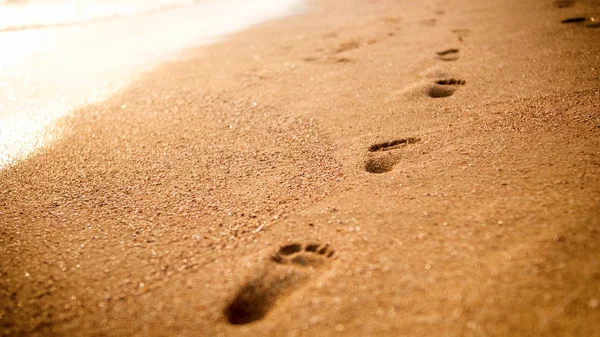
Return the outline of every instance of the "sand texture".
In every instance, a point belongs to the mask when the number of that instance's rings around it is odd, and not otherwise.
[[[188,51],[184,60],[163,65],[108,101],[87,107],[61,121],[62,138],[25,160],[0,172],[0,333],[12,336],[600,336],[600,5],[599,1],[540,0],[424,0],[314,0],[308,13],[263,24],[229,37],[221,43]]]

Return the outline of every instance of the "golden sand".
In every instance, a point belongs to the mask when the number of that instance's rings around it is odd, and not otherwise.
[[[195,50],[193,59],[164,65],[102,104],[91,105],[62,121],[64,137],[0,174],[0,328],[3,335],[60,336],[600,336],[600,122],[598,1],[492,1],[466,0],[414,1],[318,0],[306,14],[261,25],[230,37],[223,43]]]

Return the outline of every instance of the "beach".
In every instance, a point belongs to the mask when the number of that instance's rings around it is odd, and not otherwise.
[[[303,13],[258,24],[215,43],[186,50],[184,59],[167,61],[107,98],[81,107],[57,121],[58,138],[0,172],[0,332],[7,336],[600,336],[600,82],[599,5],[597,1],[540,0],[483,2],[472,0],[401,1],[383,0],[312,0]]]

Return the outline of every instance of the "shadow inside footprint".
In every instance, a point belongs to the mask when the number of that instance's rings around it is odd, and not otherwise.
[[[415,144],[421,140],[418,138],[409,137],[411,138],[399,139],[387,142],[380,143],[369,146],[369,152],[373,152],[375,153],[383,151],[391,151],[384,153],[370,155],[365,164],[365,170],[370,173],[380,174],[391,171],[393,168],[401,159],[398,152],[391,150],[395,150],[402,146],[405,146],[409,144]]]
[[[458,87],[466,84],[465,80],[450,78],[452,79],[443,79],[435,81],[427,90],[428,95],[433,98],[438,98],[447,97],[453,95],[458,88]]]
[[[417,138],[409,137],[411,138],[392,140],[394,141],[385,142],[372,145],[369,148],[369,152],[386,151],[392,150],[397,148],[401,145],[412,144],[419,142],[420,140],[421,139]]]
[[[278,298],[290,293],[306,282],[315,272],[326,264],[334,254],[328,245],[310,244],[304,246],[294,243],[282,247],[274,254],[260,276],[253,279],[245,284],[239,289],[234,298],[224,310],[224,314],[229,323],[237,325],[250,323],[259,320],[265,316]]]
[[[574,23],[578,23],[583,22],[587,19],[584,17],[573,17],[575,18],[570,18],[562,20],[561,23],[563,24]]]
[[[378,174],[385,173],[391,171],[398,162],[397,158],[394,156],[387,156],[383,157],[375,158],[370,158],[365,164],[365,170],[370,173]]]

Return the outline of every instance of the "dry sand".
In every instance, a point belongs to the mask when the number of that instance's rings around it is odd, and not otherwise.
[[[66,336],[600,336],[600,37],[598,1],[505,0],[367,1],[318,0],[309,13],[261,25],[228,38],[225,42],[191,51],[187,60],[165,65],[102,104],[89,106],[61,122],[63,139],[0,173],[0,324],[2,335]],[[584,21],[560,23],[580,16]]]

